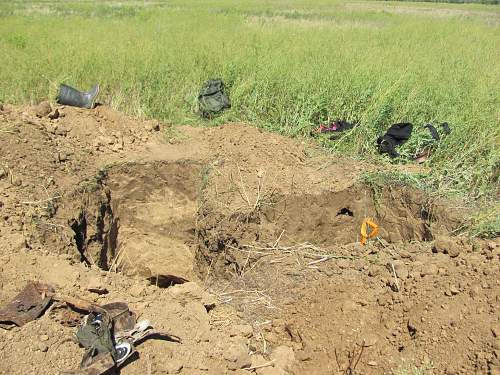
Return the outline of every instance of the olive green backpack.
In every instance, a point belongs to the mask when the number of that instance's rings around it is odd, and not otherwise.
[[[198,97],[199,112],[201,116],[207,118],[211,118],[220,113],[226,109],[231,107],[230,101],[224,90],[224,84],[222,80],[218,79],[206,81],[203,85]]]

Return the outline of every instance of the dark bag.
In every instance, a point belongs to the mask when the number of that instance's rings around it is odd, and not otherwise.
[[[378,137],[377,142],[379,153],[387,153],[390,157],[394,158],[399,156],[395,149],[395,147],[406,142],[410,138],[412,131],[412,127],[413,127],[411,123],[398,123],[391,126],[383,136]]]
[[[224,85],[223,81],[219,79],[211,80],[204,83],[198,97],[199,111],[200,115],[206,118],[210,118],[220,113],[224,110],[231,107],[230,101],[224,91]]]

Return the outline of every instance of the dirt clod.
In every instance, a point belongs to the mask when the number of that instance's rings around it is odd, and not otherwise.
[[[433,251],[437,253],[443,253],[447,254],[451,257],[457,257],[460,253],[460,248],[455,241],[447,237],[442,236],[436,239],[433,247]]]
[[[52,109],[50,103],[47,101],[43,101],[37,105],[35,109],[36,116],[40,117],[44,117],[51,113]]]
[[[251,366],[252,360],[249,353],[248,354],[248,349],[246,345],[240,342],[237,342],[232,344],[226,349],[224,353],[224,357],[229,363],[228,368],[234,370],[246,368]]]
[[[282,345],[274,349],[270,356],[271,360],[274,360],[274,367],[287,371],[292,368],[295,361],[295,355],[293,349],[287,346]]]

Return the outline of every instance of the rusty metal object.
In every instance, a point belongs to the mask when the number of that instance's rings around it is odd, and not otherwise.
[[[96,312],[106,314],[108,312],[101,307],[93,303],[80,298],[76,298],[68,296],[54,295],[53,298],[56,301],[63,302],[67,304],[76,308],[76,309],[88,312]]]
[[[0,327],[8,329],[14,325],[21,326],[41,316],[50,303],[55,290],[49,285],[36,282],[29,282],[21,292],[6,306],[0,310]]]

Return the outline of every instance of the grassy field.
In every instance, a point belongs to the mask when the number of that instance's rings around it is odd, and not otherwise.
[[[448,121],[454,132],[441,143],[429,162],[433,172],[415,177],[443,193],[493,200],[498,205],[500,154],[500,63],[499,6],[397,2],[310,0],[205,0],[174,0],[165,2],[63,1],[15,1],[0,3],[0,101],[14,103],[35,102],[43,98],[54,98],[59,83],[64,82],[86,89],[96,81],[102,84],[101,101],[130,114],[161,119],[176,124],[205,124],[196,114],[197,95],[202,82],[213,77],[222,77],[229,89],[233,108],[208,124],[213,125],[229,121],[245,121],[291,136],[307,136],[318,123],[328,117],[355,121],[360,125],[336,141],[322,141],[334,151],[382,163],[389,163],[378,155],[374,146],[376,137],[394,122],[409,121],[415,124],[414,137],[401,148],[403,156],[410,156],[426,138],[422,126],[428,122]]]

